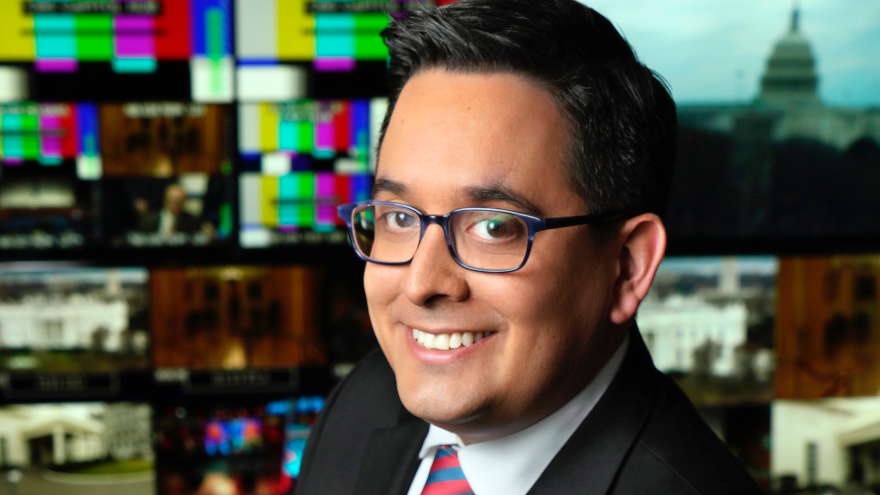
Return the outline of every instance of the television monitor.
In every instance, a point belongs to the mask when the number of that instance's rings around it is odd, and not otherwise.
[[[200,493],[262,493],[268,495],[285,495],[293,492],[309,430],[325,400],[320,396],[300,396],[275,399],[243,398],[172,402],[158,407],[156,421],[157,485],[161,493],[172,495],[186,495]]]
[[[0,100],[8,99],[11,94],[25,92],[29,97],[43,100],[114,99],[190,99],[203,102],[231,101],[233,82],[231,0],[63,1],[8,0],[0,3],[0,15],[6,28],[0,34],[0,64],[11,67],[15,87],[0,88]]]
[[[149,368],[149,312],[148,277],[146,268],[124,267],[109,268],[55,263],[0,263],[0,370],[13,373],[76,373],[145,370]]]
[[[714,406],[769,402],[773,396],[774,348],[774,325],[776,309],[778,261],[772,256],[738,256],[734,257],[670,257],[662,261],[648,295],[640,306],[636,321],[658,369],[671,376],[697,405]]]
[[[678,155],[673,176],[673,192],[665,220],[673,251],[735,253],[815,253],[839,250],[875,250],[880,236],[880,216],[875,185],[880,179],[880,93],[875,82],[880,80],[880,65],[874,63],[880,19],[874,6],[853,2],[844,10],[836,3],[808,2],[765,2],[749,0],[748,7],[732,9],[723,1],[701,2],[700,9],[686,3],[649,7],[636,0],[591,0],[589,5],[608,17],[636,49],[641,61],[664,77],[675,100],[679,119]],[[658,26],[658,15],[670,20]]]
[[[811,400],[777,400],[772,403],[771,438],[771,474],[776,493],[801,493],[810,491],[868,493],[875,490],[877,429],[873,426],[880,422],[880,398],[874,397],[846,397]]]
[[[324,274],[323,268],[299,266],[219,266],[186,268],[166,267],[151,269],[150,280],[153,363],[158,368],[186,368],[192,370],[223,370],[285,368],[327,365],[327,353],[320,334],[323,322],[322,305]]]
[[[384,62],[388,54],[379,34],[388,24],[390,15],[435,5],[433,0],[383,0],[366,2],[325,0],[236,0],[236,56],[240,64],[251,64],[261,62],[272,64],[282,61],[310,62],[315,71],[351,71],[357,63],[367,61]]]
[[[127,495],[150,495],[155,493],[154,456],[152,437],[152,409],[149,404],[137,402],[78,402],[6,405],[0,407],[0,436],[3,440],[0,452],[0,465],[4,473],[4,492],[20,495],[36,495],[48,493],[71,493],[72,487],[84,493],[99,493]]]
[[[345,242],[344,224],[336,215],[336,205],[370,198],[375,145],[387,102],[380,98],[371,100],[328,100],[302,99],[285,102],[239,104],[239,146],[241,173],[239,177],[240,219],[239,243],[246,249],[295,244],[339,244]]]
[[[100,227],[98,206],[99,186],[95,179],[100,178],[101,162],[98,147],[99,142],[97,106],[87,103],[53,103],[17,102],[0,104],[0,250],[49,249],[71,249],[92,246],[99,238]]]
[[[778,310],[775,328],[777,360],[775,386],[775,397],[786,399],[811,399],[876,395],[880,382],[880,363],[878,359],[880,340],[880,256],[873,254],[840,254],[821,256],[787,256],[780,258],[778,289]]]
[[[231,115],[227,106],[180,102],[128,102],[116,104],[101,104],[99,110],[101,137],[103,234],[108,245],[122,247],[203,246],[231,241],[233,232],[233,190],[234,182],[227,136],[231,135]]]

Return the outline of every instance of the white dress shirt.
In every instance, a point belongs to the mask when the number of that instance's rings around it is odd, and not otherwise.
[[[421,495],[437,450],[440,445],[452,445],[456,447],[463,472],[475,495],[525,495],[606,391],[622,362],[629,340],[628,336],[593,380],[579,393],[563,406],[542,420],[520,431],[495,440],[465,445],[456,434],[433,425],[429,429],[419,454],[421,461],[407,495]]]

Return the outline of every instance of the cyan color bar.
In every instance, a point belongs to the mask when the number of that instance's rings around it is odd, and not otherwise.
[[[0,130],[2,130],[2,148],[3,152],[2,157],[4,160],[9,159],[24,159],[24,140],[21,134],[23,130],[23,115],[2,114],[0,117]]]
[[[278,207],[279,217],[279,224],[282,225],[292,226],[296,224],[296,220],[297,206],[295,202],[297,198],[298,182],[296,175],[292,174],[287,174],[279,178],[279,192],[278,197],[279,203]]]
[[[206,25],[206,53],[209,60],[216,61],[221,59],[225,54],[225,31],[223,28],[225,21],[225,15],[220,9],[213,7],[207,10],[205,15]]]
[[[112,67],[115,72],[122,73],[151,73],[157,71],[157,60],[152,58],[125,58],[123,59],[117,58],[112,59]]]
[[[34,14],[34,24],[36,43],[36,58],[76,58],[76,24],[74,14]]]
[[[319,13],[315,15],[316,57],[355,57],[355,39],[354,35],[355,25],[355,19],[354,14],[335,13],[331,14],[323,14]]]
[[[278,125],[278,149],[282,150],[299,151],[299,136],[297,123],[295,121],[287,120],[281,120]]]

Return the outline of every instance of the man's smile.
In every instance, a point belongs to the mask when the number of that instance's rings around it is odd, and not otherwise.
[[[472,332],[468,331],[460,332],[441,333],[435,334],[422,331],[413,327],[412,332],[412,336],[419,346],[425,349],[445,350],[456,349],[469,346],[496,332]]]

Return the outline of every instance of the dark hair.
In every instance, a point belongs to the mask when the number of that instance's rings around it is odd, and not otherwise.
[[[382,33],[390,53],[389,76],[391,87],[388,112],[381,130],[380,145],[398,97],[408,79],[424,68],[439,68],[454,72],[507,72],[526,76],[546,90],[558,104],[569,124],[572,147],[572,182],[594,213],[617,211],[635,214],[646,212],[663,213],[668,197],[674,160],[677,122],[674,104],[663,82],[654,73],[639,62],[629,45],[604,16],[573,0],[462,0],[439,8],[412,12],[395,20]]]

